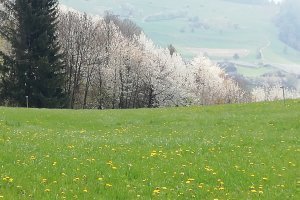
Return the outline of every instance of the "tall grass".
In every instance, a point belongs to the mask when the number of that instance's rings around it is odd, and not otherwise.
[[[161,199],[298,199],[299,173],[300,100],[293,100],[285,105],[281,102],[223,106],[156,109],[90,111],[82,110],[46,110],[11,108],[0,108],[0,199]]]

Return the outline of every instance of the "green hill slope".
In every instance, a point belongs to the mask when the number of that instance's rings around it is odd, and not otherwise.
[[[88,199],[148,199],[152,198],[165,199],[189,198],[207,199],[297,199],[297,174],[299,167],[300,100],[289,101],[285,107],[282,102],[241,105],[160,109],[85,111],[61,110],[48,110],[0,108],[0,199],[19,199],[23,198],[42,199],[69,198]]]
[[[257,65],[258,63],[269,64],[288,71],[300,73],[300,52],[294,50],[288,47],[278,39],[278,31],[274,23],[276,15],[279,11],[279,7],[272,5],[259,5],[241,4],[223,0],[190,0],[186,1],[172,0],[167,0],[156,2],[150,0],[146,1],[129,0],[125,1],[115,1],[93,0],[86,1],[80,0],[62,0],[61,2],[67,5],[86,12],[96,14],[103,14],[103,10],[110,10],[122,17],[126,17],[130,18],[139,24],[152,39],[158,44],[164,46],[172,43],[181,53],[188,57],[203,53],[215,60],[233,60],[234,54],[238,54],[244,65]],[[257,55],[260,51],[263,53],[262,59],[257,60]],[[275,69],[266,67],[263,72],[271,71]],[[262,69],[258,69],[258,75]]]

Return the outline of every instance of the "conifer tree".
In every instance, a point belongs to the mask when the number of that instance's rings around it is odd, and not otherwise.
[[[7,99],[16,104],[22,106],[26,105],[25,97],[28,96],[31,107],[48,108],[63,107],[65,100],[63,92],[63,64],[59,46],[57,39],[56,32],[58,9],[58,0],[22,0],[8,1],[0,0],[5,9],[1,16],[6,16],[7,22],[1,29],[0,34],[11,44],[11,50],[10,54],[2,52],[0,54],[3,60],[0,64],[1,66],[2,90],[1,88],[2,99]]]

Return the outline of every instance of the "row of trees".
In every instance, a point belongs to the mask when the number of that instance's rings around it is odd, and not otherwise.
[[[254,101],[259,102],[263,101],[267,101],[282,100],[283,98],[288,99],[293,99],[300,98],[300,93],[295,89],[285,87],[281,84],[277,82],[273,83],[274,84],[264,83],[263,85],[255,87],[251,92],[253,100]]]
[[[60,14],[59,35],[64,55],[68,55],[68,88],[70,98],[69,107],[74,108],[128,108],[195,105],[202,105],[273,100],[282,99],[282,90],[277,82],[265,84],[250,91],[244,90],[218,66],[205,57],[197,57],[186,63],[171,44],[168,48],[162,48],[155,45],[135,24],[128,20],[121,20],[111,14],[107,13],[104,18],[94,18],[85,14],[64,11]],[[296,98],[300,96],[295,90],[285,88],[287,98]],[[69,62],[75,59],[78,63]]]
[[[111,108],[131,108],[212,104],[246,102],[253,100],[253,95],[244,91],[234,80],[227,76],[223,70],[206,58],[202,57],[197,57],[190,62],[185,62],[172,45],[167,48],[158,47],[148,38],[143,33],[141,29],[129,20],[122,20],[113,14],[107,13],[104,18],[93,17],[77,12],[65,10],[58,10],[57,0],[17,0],[13,2],[0,0],[6,9],[1,11],[2,23],[0,32],[10,46],[9,51],[1,51],[0,101],[19,106],[25,106],[25,95],[29,98],[30,106],[39,107],[96,108],[100,109]]]
[[[70,98],[69,107],[74,108],[132,108],[166,106],[175,106],[193,104],[208,104],[241,102],[248,101],[249,98],[243,90],[217,66],[205,58],[199,57],[195,58],[191,63],[184,62],[181,56],[177,54],[174,47],[170,45],[169,48],[162,48],[155,46],[153,42],[145,36],[137,26],[128,20],[121,20],[111,14],[107,14],[103,19],[90,17],[85,14],[73,12],[64,12],[60,14],[59,33],[59,38],[67,64],[66,69],[67,73],[66,90]]]

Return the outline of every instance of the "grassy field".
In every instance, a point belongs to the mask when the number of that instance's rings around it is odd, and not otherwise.
[[[271,67],[255,67],[257,68],[252,67],[238,66],[237,69],[238,73],[241,74],[247,74],[249,78],[250,77],[254,78],[257,77],[258,77],[266,73],[271,72],[275,69]]]
[[[282,102],[204,107],[194,107],[159,109],[89,111],[85,110],[59,110],[8,108],[0,108],[0,199],[143,199],[271,199],[299,199],[299,168],[300,100],[288,101],[286,106]]]

